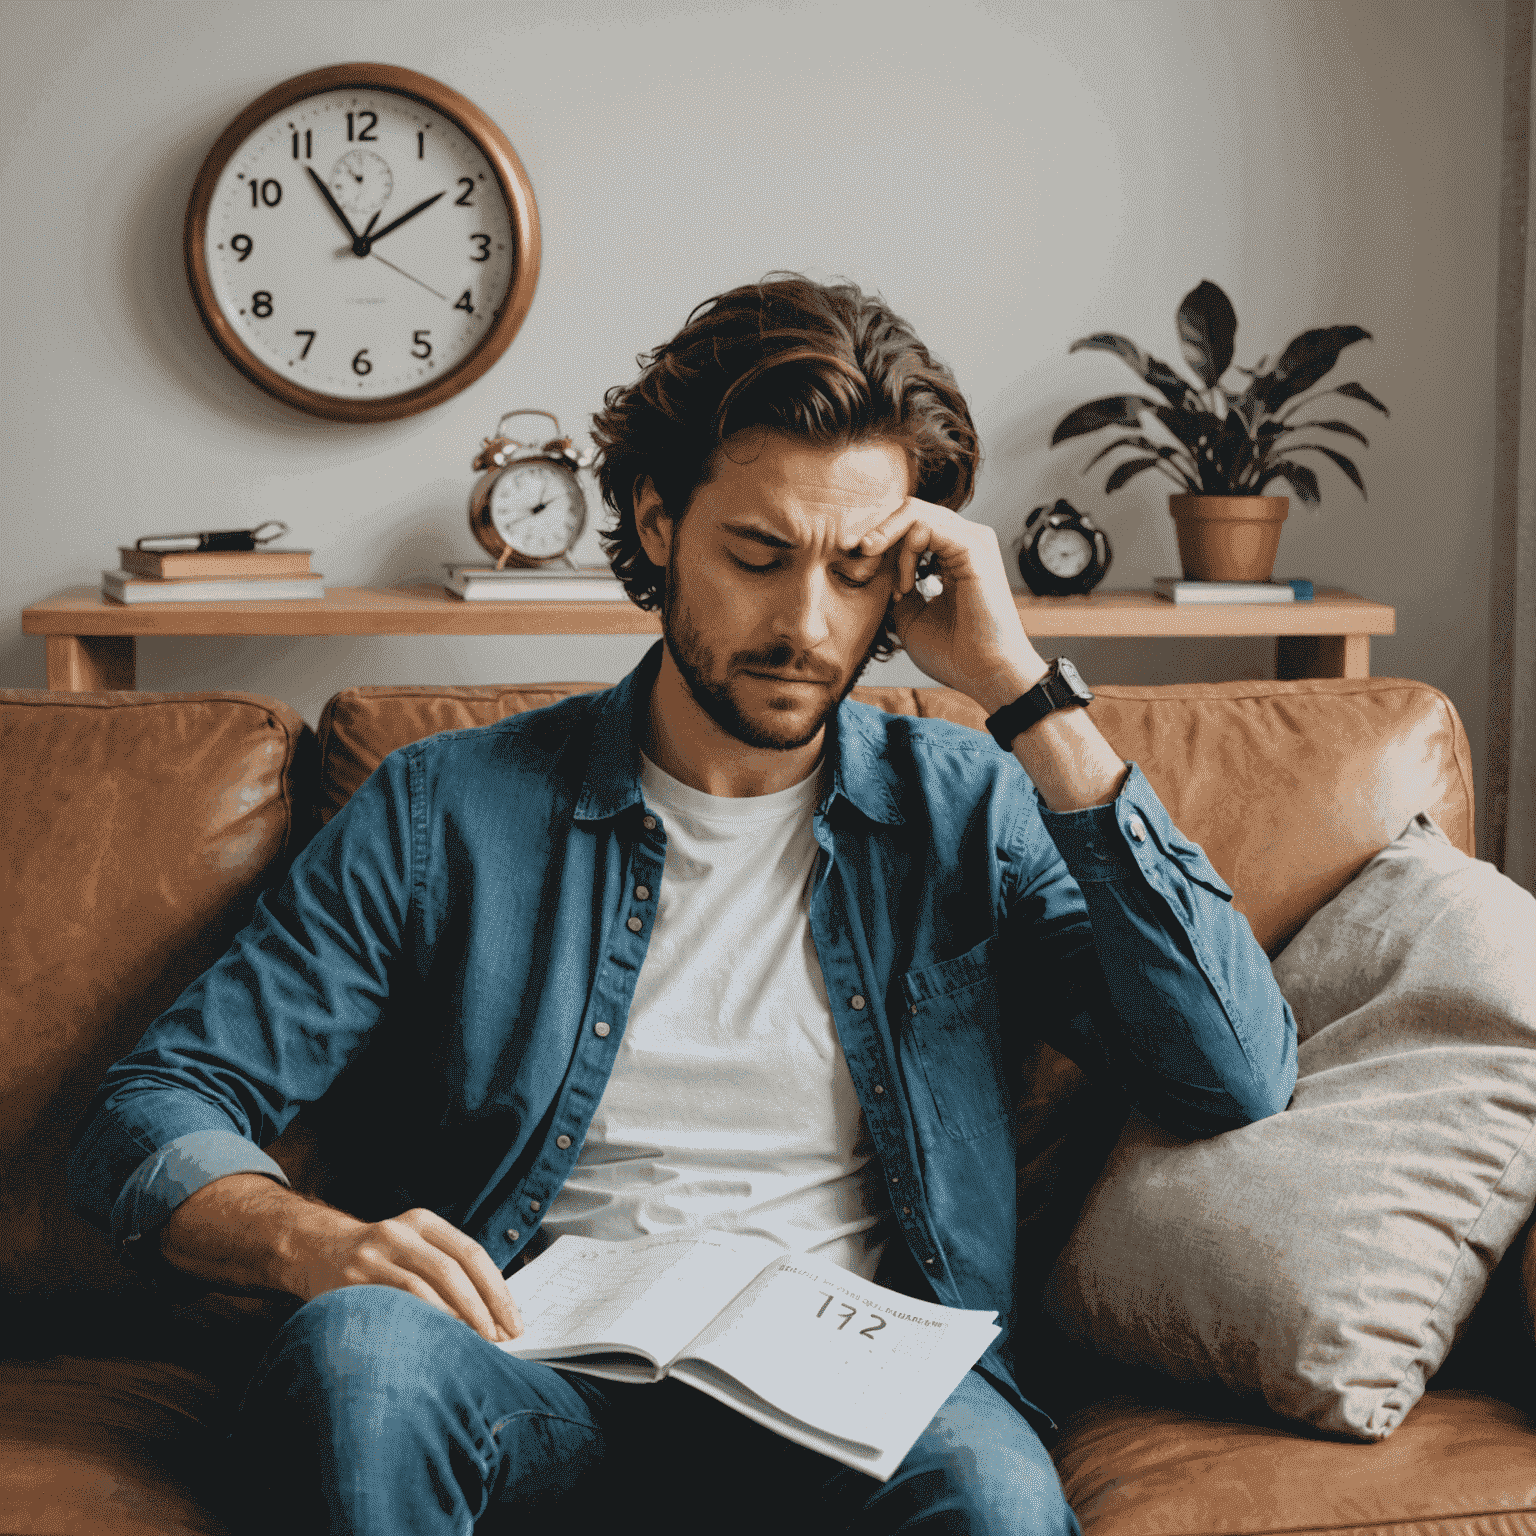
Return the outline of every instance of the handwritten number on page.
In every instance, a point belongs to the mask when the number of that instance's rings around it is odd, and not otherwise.
[[[886,1320],[877,1314],[871,1314],[873,1320],[869,1326],[858,1331],[861,1337],[872,1338],[874,1334],[887,1326]],[[837,1328],[840,1332],[856,1314],[858,1309],[845,1303],[846,1313],[838,1324]],[[817,1319],[823,1315],[833,1300],[832,1293],[818,1293],[824,1296],[823,1302],[816,1314]]]

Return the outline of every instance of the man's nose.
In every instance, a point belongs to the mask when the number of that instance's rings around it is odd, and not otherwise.
[[[813,569],[791,584],[783,596],[783,605],[776,614],[776,629],[779,637],[799,650],[811,650],[824,645],[831,635],[828,609],[831,596],[824,572]]]

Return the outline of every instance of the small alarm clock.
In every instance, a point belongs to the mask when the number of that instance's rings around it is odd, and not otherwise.
[[[1027,517],[1018,558],[1019,571],[1031,592],[1038,596],[1061,596],[1088,593],[1102,580],[1111,563],[1112,551],[1106,535],[1087,515],[1080,513],[1064,499],[1057,500],[1053,507],[1038,506]]]
[[[586,527],[586,501],[575,471],[590,465],[593,456],[577,451],[568,437],[557,436],[541,444],[521,443],[500,434],[506,419],[522,414],[546,416],[560,433],[558,419],[548,411],[529,409],[505,413],[472,461],[473,468],[485,471],[472,489],[469,501],[469,525],[480,545],[495,558],[497,570],[507,566],[536,567],[561,559],[575,567],[569,553]]]

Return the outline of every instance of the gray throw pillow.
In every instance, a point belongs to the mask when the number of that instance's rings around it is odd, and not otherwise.
[[[1046,1310],[1067,1335],[1113,1358],[1262,1396],[1276,1412],[1340,1436],[1376,1441],[1389,1435],[1415,1403],[1482,1295],[1488,1276],[1536,1205],[1536,899],[1493,868],[1458,851],[1428,816],[1420,815],[1307,923],[1272,965],[1276,980],[1298,1019],[1299,1085],[1286,1112],[1208,1140],[1183,1143],[1134,1116],[1105,1167],[1047,1284]]]

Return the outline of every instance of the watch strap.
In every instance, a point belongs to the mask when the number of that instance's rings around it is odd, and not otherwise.
[[[1050,661],[1048,673],[1038,684],[985,720],[986,727],[1003,751],[1010,751],[1014,738],[1057,709],[1086,706],[1095,697],[1085,686],[1070,661],[1058,656]]]

